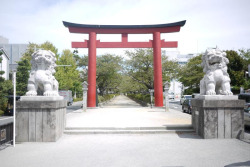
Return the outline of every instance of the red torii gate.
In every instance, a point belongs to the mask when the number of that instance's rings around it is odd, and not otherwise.
[[[64,26],[68,28],[70,33],[78,33],[89,34],[89,40],[85,40],[84,42],[72,42],[72,48],[88,48],[88,92],[87,107],[96,107],[96,48],[153,48],[154,64],[154,86],[155,102],[155,106],[159,107],[163,106],[163,96],[162,73],[161,52],[161,48],[174,48],[178,47],[178,42],[174,41],[168,42],[161,40],[160,34],[163,33],[179,32],[181,27],[185,25],[186,20],[174,23],[151,25],[99,25],[79,24],[67,22],[63,21]],[[121,34],[122,40],[121,42],[100,42],[100,40],[96,40],[96,34]],[[153,39],[148,42],[128,42],[128,34],[153,34]]]

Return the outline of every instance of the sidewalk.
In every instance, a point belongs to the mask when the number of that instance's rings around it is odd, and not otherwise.
[[[87,135],[68,135],[64,134],[57,142],[45,143],[17,143],[15,149],[11,146],[0,151],[0,167],[16,167],[20,166],[31,167],[100,167],[168,167],[172,166],[195,167],[217,167],[250,166],[250,143],[234,139],[202,139],[194,133],[170,133],[166,134],[109,134]],[[163,126],[171,122],[176,123],[190,124],[190,115],[177,111],[171,110],[167,114],[164,109],[156,108],[142,108],[138,106],[134,106],[130,100],[130,108],[118,108],[118,97],[104,108],[94,109],[90,109],[85,113],[81,113],[77,111],[67,114],[67,126],[159,126]],[[132,111],[135,111],[134,116],[130,116]],[[126,104],[124,99],[122,103]]]

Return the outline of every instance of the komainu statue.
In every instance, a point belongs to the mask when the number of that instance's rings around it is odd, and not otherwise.
[[[205,72],[205,74],[203,78],[200,82],[200,94],[203,95],[232,95],[232,93],[230,89],[230,81],[229,75],[227,72],[227,65],[229,61],[226,57],[226,53],[221,51],[217,48],[213,49],[207,49],[205,53],[202,57],[202,62],[203,72]]]
[[[50,51],[46,50],[39,50],[32,54],[31,66],[32,64],[30,75],[28,82],[28,88],[27,86],[28,91],[25,96],[38,96],[36,95],[45,96],[59,96],[58,91],[58,83],[54,76],[53,75],[55,72],[56,63],[55,65],[56,59],[55,54]]]

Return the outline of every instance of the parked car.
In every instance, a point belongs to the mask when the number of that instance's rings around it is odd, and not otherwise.
[[[169,100],[170,99],[172,99],[172,101],[175,97],[174,93],[172,92],[168,93]]]
[[[13,116],[13,104],[14,96],[12,95],[7,96],[5,97],[9,99],[8,100],[6,111],[5,109],[4,114],[6,116]],[[18,101],[20,98],[21,97],[17,95],[16,97],[16,101]]]
[[[181,106],[186,99],[191,99],[192,97],[192,95],[183,95],[180,100],[180,101]]]
[[[249,126],[250,128],[250,103],[246,103],[244,109],[244,124],[245,126]]]
[[[246,101],[246,103],[244,107],[244,125],[246,126],[250,126],[250,93],[243,93],[238,95],[238,99],[241,99]]]
[[[187,112],[187,113],[191,114],[192,112],[191,99],[188,99],[184,100],[184,101],[182,105],[182,108],[183,112]]]

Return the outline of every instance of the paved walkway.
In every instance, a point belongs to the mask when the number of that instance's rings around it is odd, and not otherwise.
[[[68,166],[77,167],[168,167],[172,166],[179,167],[221,167],[250,166],[250,143],[234,139],[202,139],[194,133],[170,133],[166,134],[114,134],[82,135],[68,135],[64,134],[57,142],[38,143],[17,143],[15,149],[11,146],[0,151],[0,167],[16,167],[20,166],[31,167],[70,167]],[[118,97],[108,104],[109,108],[90,109],[85,113],[79,113],[79,111],[67,114],[67,126],[163,126],[169,123],[173,123],[190,124],[190,115],[173,110],[167,113],[163,109],[155,108],[142,108],[128,99],[121,102],[125,104],[130,104],[130,108],[116,108],[122,103],[118,103],[119,99],[124,97]],[[115,104],[111,108],[111,104]],[[130,117],[126,116],[127,113]]]
[[[82,110],[77,110],[68,114],[67,113],[67,118],[66,127],[160,127],[168,125],[191,125],[191,115],[183,113],[182,112],[170,109],[170,111],[166,113],[164,108],[156,108],[142,107],[137,103],[125,96],[117,96],[110,102],[104,105],[103,108],[89,109],[85,112],[80,111]]]

